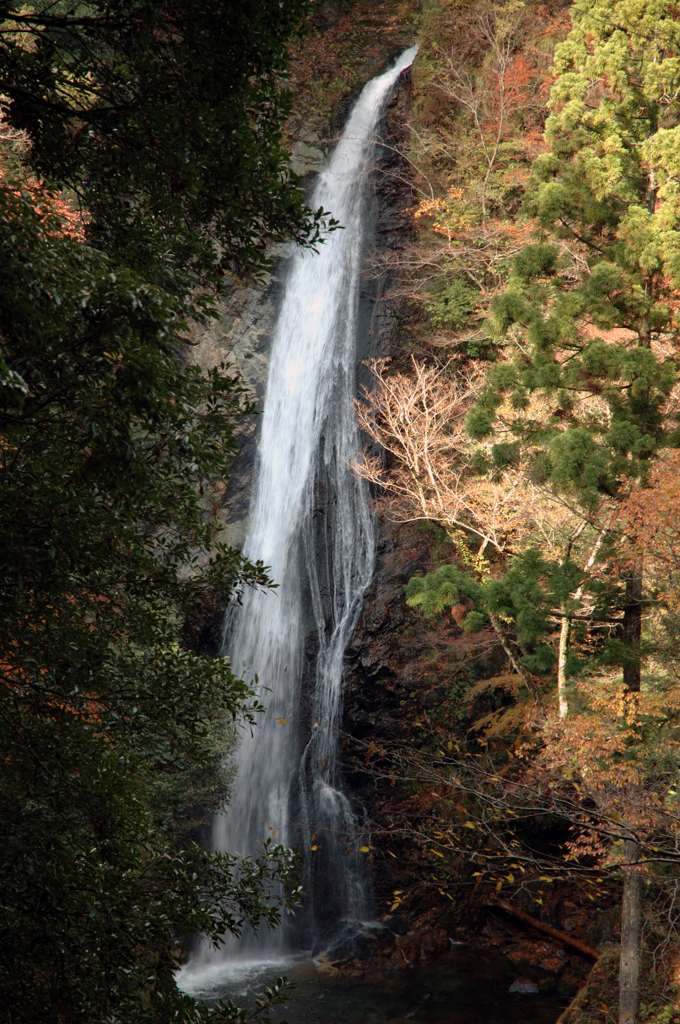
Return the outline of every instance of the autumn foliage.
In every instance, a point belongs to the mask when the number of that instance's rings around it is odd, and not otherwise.
[[[451,750],[433,730],[429,748],[401,757],[410,781],[422,771],[424,791],[438,795],[458,825],[437,830],[452,854],[469,845],[488,866],[477,877],[510,886],[555,866],[607,886],[624,883],[619,1021],[628,1024],[638,1018],[643,876],[651,889],[677,877],[678,666],[679,607],[677,314],[678,150],[677,56],[680,50],[677,10],[663,0],[600,0],[571,6],[443,4],[431,16],[434,29],[415,72],[417,97],[409,156],[415,166],[417,240],[403,262],[412,302],[409,340],[417,354],[373,367],[374,388],[359,407],[363,429],[387,453],[384,461],[369,450],[358,472],[380,487],[378,502],[385,515],[400,521],[429,517],[443,527],[456,548],[453,560],[409,581],[408,604],[433,618],[462,607],[460,644],[495,633],[499,660],[470,685],[468,749]],[[559,849],[531,851],[529,819],[535,812],[561,823]],[[482,853],[460,828],[484,836]]]

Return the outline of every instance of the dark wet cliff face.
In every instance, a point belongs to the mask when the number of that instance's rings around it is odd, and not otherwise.
[[[398,87],[388,107],[382,127],[381,137],[384,144],[379,150],[377,163],[372,182],[372,199],[367,215],[364,280],[360,301],[359,353],[361,361],[368,358],[387,356],[391,353],[399,327],[399,316],[403,305],[398,282],[384,267],[385,258],[403,251],[411,236],[413,199],[404,161],[400,154],[405,144],[408,111],[411,92],[411,68],[401,75]]]

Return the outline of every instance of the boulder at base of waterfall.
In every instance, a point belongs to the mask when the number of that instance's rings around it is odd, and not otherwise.
[[[539,986],[533,982],[525,979],[516,979],[511,985],[508,990],[509,994],[532,995],[539,995]]]

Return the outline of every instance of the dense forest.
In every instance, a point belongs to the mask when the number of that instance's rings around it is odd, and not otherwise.
[[[564,1015],[565,1024],[677,1019],[680,706],[679,398],[677,376],[680,282],[680,9],[666,0],[424,0],[408,127],[398,156],[414,202],[409,243],[375,258],[370,272],[398,279],[404,315],[392,359],[374,361],[357,412],[370,447],[354,470],[372,483],[381,519],[418,533],[426,554],[404,590],[410,617],[390,637],[395,651],[416,651],[418,696],[401,702],[399,735],[372,737],[352,764],[382,801],[370,861],[394,861],[382,891],[385,913],[415,916],[424,906],[501,906],[549,927],[556,901],[619,907],[615,947],[585,952],[612,975],[599,1000],[581,998]],[[190,936],[203,932],[215,942],[249,923],[275,924],[300,895],[292,853],[270,842],[251,860],[208,851],[200,841],[207,818],[226,800],[236,723],[256,724],[262,705],[225,659],[192,651],[185,624],[196,609],[272,583],[264,566],[217,542],[210,497],[238,451],[238,424],[254,410],[248,390],[227,366],[203,372],[192,361],[193,338],[214,316],[219,295],[267,274],[272,243],[290,239],[314,248],[335,225],[331,212],[309,210],[287,149],[296,127],[321,112],[337,115],[355,90],[356,23],[370,9],[397,26],[413,16],[411,4],[387,1],[339,4],[331,25],[311,1],[146,0],[20,3],[0,0],[0,439],[2,758],[0,765],[0,1021],[10,1024],[245,1020],[246,1014],[229,1003],[209,1008],[181,993],[173,980]],[[259,1015],[280,997],[272,990],[260,1001]]]
[[[376,779],[409,779],[410,794],[390,817],[390,827],[416,845],[431,887],[454,899],[465,880],[483,900],[539,917],[560,891],[587,902],[621,900],[620,988],[589,1013],[624,1022],[639,1019],[642,948],[647,979],[655,962],[662,978],[644,1008],[645,1019],[668,1012],[677,935],[675,904],[678,848],[677,478],[678,114],[678,11],[671,3],[602,1],[573,3],[439,4],[427,10],[417,68],[408,160],[417,197],[415,242],[397,260],[407,282],[409,305],[396,358],[372,364],[374,386],[358,407],[362,426],[389,457],[367,456],[357,470],[380,488],[379,506],[389,520],[439,526],[430,564],[407,583],[406,600],[426,620],[443,622],[429,651],[431,700],[422,700],[418,733],[367,751]],[[409,903],[404,885],[394,892],[394,910]],[[595,1020],[581,1006],[564,1020]]]

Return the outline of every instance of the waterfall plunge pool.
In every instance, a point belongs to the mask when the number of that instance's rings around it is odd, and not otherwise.
[[[271,1014],[273,1021],[291,1024],[395,1024],[406,1020],[417,1024],[554,1024],[567,1003],[555,991],[528,995],[510,993],[509,989],[521,974],[505,958],[493,951],[460,945],[435,960],[402,969],[366,973],[360,978],[326,973],[310,959],[302,957],[273,960],[268,963],[240,961],[204,969],[185,969],[178,979],[183,990],[208,1004],[214,1003],[220,998],[231,998],[239,1005],[253,1007],[256,995],[282,975],[294,985],[284,1006],[276,1008]]]

